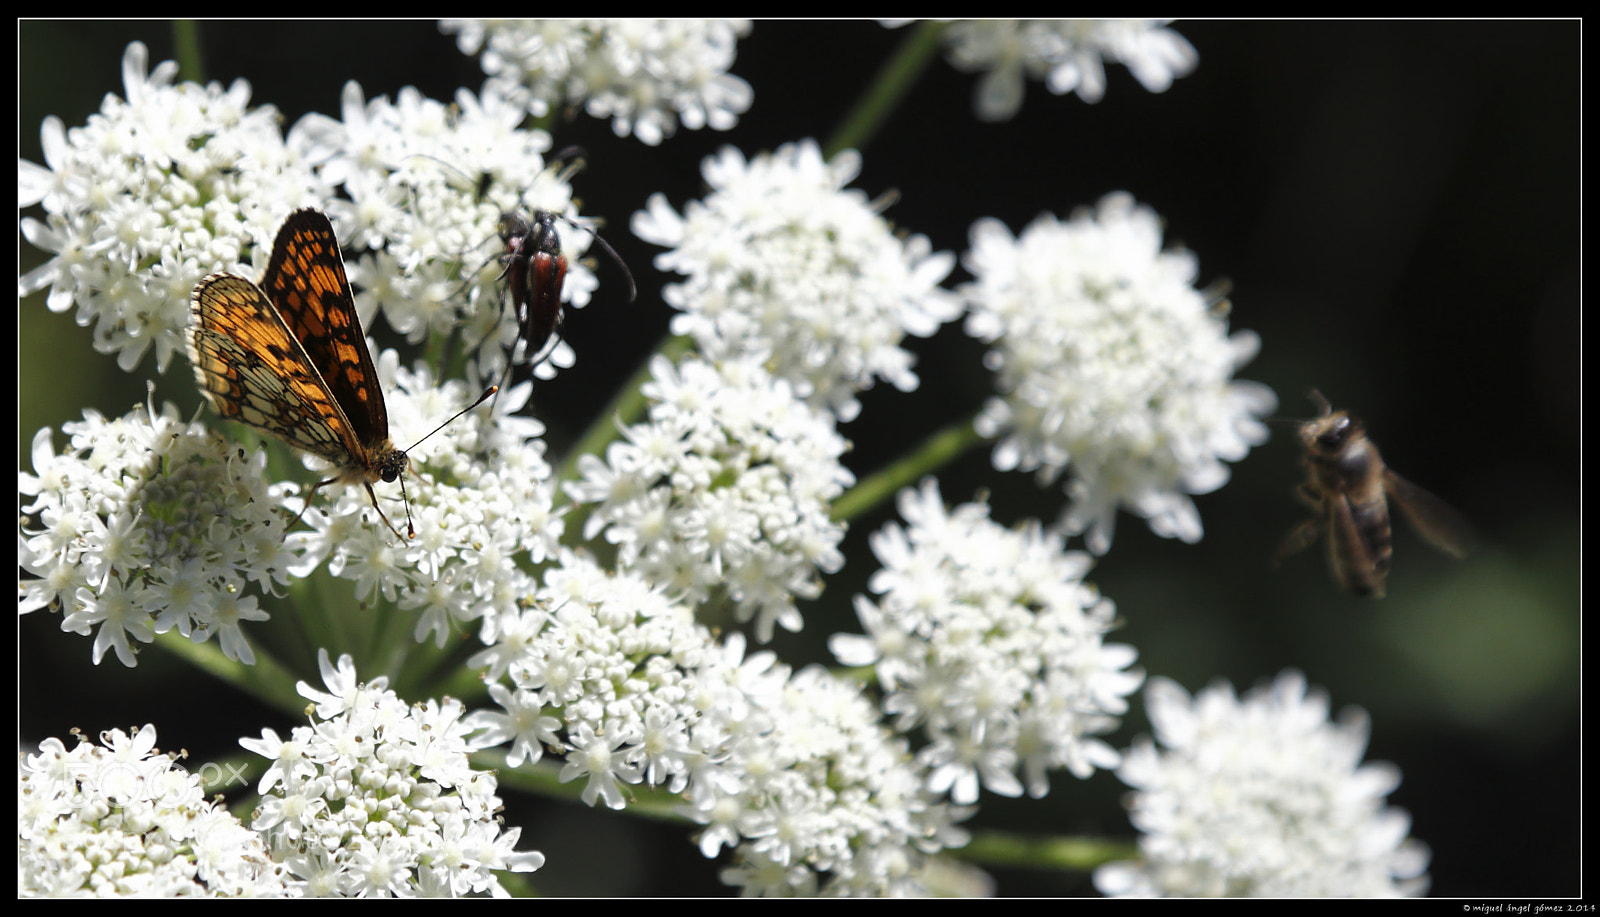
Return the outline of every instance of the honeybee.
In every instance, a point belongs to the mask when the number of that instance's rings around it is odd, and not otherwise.
[[[1388,502],[1391,498],[1414,529],[1435,548],[1459,560],[1470,550],[1473,538],[1467,522],[1441,500],[1389,470],[1361,423],[1344,411],[1335,411],[1318,390],[1308,393],[1321,410],[1321,415],[1298,426],[1307,478],[1297,490],[1297,497],[1316,514],[1291,530],[1278,551],[1276,562],[1311,545],[1319,535],[1326,534],[1331,575],[1342,588],[1360,597],[1383,598],[1392,554],[1392,536]]]

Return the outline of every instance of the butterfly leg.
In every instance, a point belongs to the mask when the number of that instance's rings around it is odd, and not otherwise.
[[[409,506],[407,502],[407,511],[409,535],[403,536],[384,513],[378,503],[374,489],[369,482],[363,482],[373,506],[383,521],[397,537],[404,541],[415,537],[414,524],[410,521]],[[402,490],[404,489],[402,481]]]
[[[327,484],[334,483],[340,479],[336,477],[321,481],[311,487],[303,499],[303,505],[301,510],[286,528],[286,531],[293,528],[299,524],[310,505],[315,493]]]
[[[340,477],[334,477],[319,482],[311,487],[310,491],[306,494],[302,509],[286,529],[291,529],[301,521],[316,492],[326,485],[342,481]],[[384,513],[378,503],[375,492],[370,483],[363,482],[373,506],[383,521],[397,537],[403,540],[409,540],[408,536],[403,536]],[[408,526],[411,526],[408,509]],[[412,532],[410,538],[414,538],[414,526]]]

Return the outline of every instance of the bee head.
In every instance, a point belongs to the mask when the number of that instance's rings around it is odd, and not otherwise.
[[[1325,397],[1315,389],[1309,392],[1310,399],[1318,405],[1322,413],[1319,417],[1302,423],[1299,432],[1304,446],[1307,450],[1327,455],[1335,455],[1353,439],[1361,435],[1363,428],[1360,422],[1345,411],[1334,411]]]

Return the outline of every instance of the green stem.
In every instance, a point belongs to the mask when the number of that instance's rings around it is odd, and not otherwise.
[[[256,656],[255,664],[249,665],[227,658],[214,640],[196,644],[174,631],[157,637],[155,645],[219,679],[283,711],[299,716],[307,701],[295,691],[296,676],[259,645],[251,646]]]
[[[861,481],[835,502],[832,513],[834,520],[847,521],[867,512],[892,496],[901,488],[946,464],[967,450],[984,442],[973,426],[973,419],[968,417],[950,425],[932,435],[916,449],[901,459]]]
[[[830,159],[842,149],[862,149],[887,121],[890,113],[912,86],[931,60],[947,23],[920,22],[880,70],[871,85],[843,121],[824,150],[824,159]]]
[[[175,50],[175,58],[179,64],[179,76],[181,80],[201,84],[205,82],[205,76],[198,23],[193,20],[179,19],[173,21],[172,26]]]
[[[963,860],[991,866],[1030,867],[1043,869],[1089,871],[1108,862],[1139,859],[1137,844],[1090,837],[1031,837],[994,831],[975,832],[970,844],[957,853]]]
[[[693,348],[693,340],[685,336],[666,339],[641,365],[608,405],[595,418],[580,440],[569,449],[557,470],[555,502],[558,509],[565,501],[560,484],[577,478],[577,463],[580,456],[590,453],[604,460],[604,449],[618,437],[618,425],[632,423],[645,413],[646,401],[640,389],[652,377],[650,365],[656,353],[676,364],[683,355]],[[581,532],[583,519],[589,509],[585,506],[575,506],[565,521],[568,533]]]
[[[515,769],[508,766],[502,749],[494,748],[474,752],[471,757],[474,770],[495,770],[499,789],[514,788],[550,799],[579,802],[588,780],[582,778],[564,783],[558,778],[562,765],[554,759],[547,759],[534,763],[525,762]],[[625,787],[624,792],[630,798],[625,811],[631,816],[681,825],[691,825],[690,820],[678,811],[682,798],[661,788],[639,784]]]

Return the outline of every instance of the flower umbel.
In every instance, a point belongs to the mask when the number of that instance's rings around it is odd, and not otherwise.
[[[617,137],[632,135],[651,147],[674,134],[679,123],[694,131],[706,126],[727,131],[750,105],[754,96],[747,82],[727,72],[734,59],[737,40],[750,32],[747,20],[446,20],[439,26],[447,33],[456,33],[459,50],[470,55],[482,49],[481,67],[504,92],[511,86],[529,96],[528,111],[538,118],[564,106],[581,106],[593,118],[610,118]]]
[[[18,891],[23,897],[282,897],[294,886],[282,865],[273,861],[257,835],[239,823],[220,803],[205,801],[203,782],[177,764],[178,755],[158,753],[155,727],[148,724],[131,736],[114,729],[101,734],[102,748],[78,735],[79,743],[70,749],[54,737],[41,742],[38,753],[20,757],[18,793]]]
[[[986,71],[975,92],[975,108],[980,121],[1008,120],[1021,108],[1024,92],[1024,77],[1042,78],[1050,92],[1059,95],[1074,91],[1084,102],[1098,102],[1104,94],[1106,82],[1103,58],[1126,65],[1145,88],[1152,92],[1164,92],[1174,79],[1190,72],[1198,62],[1198,53],[1181,35],[1165,27],[1170,20],[1111,19],[1103,20],[971,20],[952,23],[946,34],[949,60],[963,71]]]
[[[582,800],[620,810],[630,804],[632,784],[656,785],[684,798],[680,811],[704,827],[698,847],[708,859],[731,847],[734,861],[722,877],[748,895],[841,894],[876,895],[921,893],[931,853],[966,842],[956,824],[968,814],[925,789],[926,770],[910,753],[906,742],[882,729],[876,712],[858,686],[815,667],[795,672],[767,652],[746,655],[744,638],[736,632],[718,643],[691,612],[633,574],[610,575],[581,555],[566,553],[528,606],[502,626],[497,642],[472,660],[492,677],[491,694],[504,712],[479,711],[466,718],[480,733],[474,746],[510,745],[507,762],[517,767],[539,760],[546,748],[566,756],[561,780],[583,782]]]
[[[915,358],[899,346],[907,334],[927,337],[961,313],[960,300],[937,286],[955,265],[952,253],[934,253],[926,236],[898,237],[861,191],[845,189],[860,171],[861,156],[849,150],[824,163],[816,142],[807,140],[749,160],[731,146],[705,161],[702,171],[713,193],[688,204],[680,217],[660,194],[651,195],[647,209],[635,215],[632,226],[639,238],[675,249],[656,257],[656,267],[686,274],[687,279],[662,290],[665,301],[682,312],[672,320],[672,333],[693,336],[701,353],[714,361],[766,353],[768,370],[791,383],[810,404],[832,410],[846,423],[860,412],[856,394],[884,378],[901,391],[914,391],[919,381],[910,368]]]
[[[1133,647],[1103,642],[1115,616],[1113,604],[1081,579],[1091,566],[1087,554],[1063,551],[1063,537],[1044,533],[1036,521],[1015,532],[990,521],[986,505],[970,502],[947,512],[931,478],[919,490],[903,489],[898,502],[907,528],[891,523],[869,540],[882,566],[868,582],[881,599],[855,598],[866,636],[834,635],[829,646],[846,665],[876,665],[877,679],[887,693],[882,706],[901,732],[920,725],[930,740],[918,755],[931,769],[930,787],[962,805],[977,801],[979,784],[997,794],[1018,797],[1024,788],[1036,799],[1048,793],[1047,769],[1066,767],[1080,779],[1119,763],[1116,751],[1094,736],[1114,730],[1144,675],[1130,666],[1136,657]]]
[[[169,60],[148,73],[146,46],[134,41],[122,59],[126,99],[107,94],[101,110],[84,125],[67,131],[56,117],[44,119],[42,140],[48,168],[18,161],[19,206],[43,204],[48,223],[24,217],[21,231],[34,246],[55,254],[47,263],[19,278],[19,297],[49,286],[48,307],[58,313],[77,305],[79,325],[95,324],[95,350],[117,356],[120,369],[131,371],[153,347],[158,371],[165,372],[174,352],[181,350],[190,290],[207,273],[236,266],[253,239],[268,239],[285,213],[325,197],[305,158],[279,133],[277,112],[270,106],[249,109],[250,85],[241,79],[226,91],[219,85],[171,84],[178,67]]]
[[[1233,372],[1256,354],[1260,340],[1249,331],[1228,335],[1223,309],[1193,287],[1198,263],[1188,251],[1161,251],[1161,229],[1156,213],[1118,192],[1064,223],[1044,214],[1016,238],[998,220],[984,219],[972,227],[972,248],[963,261],[977,279],[961,289],[970,304],[966,332],[994,345],[985,362],[997,372],[1001,397],[990,399],[976,423],[980,434],[1000,440],[992,457],[997,470],[1036,470],[1042,482],[1053,481],[1071,466],[1070,503],[1061,524],[1071,534],[1087,531],[1087,546],[1098,555],[1110,549],[1118,506],[1143,516],[1156,534],[1195,543],[1203,535],[1199,516],[1189,495],[1214,491],[1230,477],[1226,462],[1240,460],[1268,434],[1259,418],[1277,405],[1271,390],[1257,383],[1232,381]]]
[[[1142,861],[1113,863],[1096,870],[1095,883],[1105,894],[1119,896],[1391,897],[1426,893],[1429,849],[1408,836],[1410,817],[1402,810],[1385,806],[1385,798],[1400,782],[1399,768],[1383,762],[1362,764],[1370,723],[1360,709],[1348,708],[1337,722],[1328,722],[1329,701],[1322,691],[1308,691],[1304,676],[1292,670],[1238,699],[1227,683],[1220,681],[1191,698],[1179,685],[1165,678],[1152,679],[1146,693],[1149,716],[1161,749],[1145,737],[1127,751],[1117,775],[1132,787],[1129,818],[1141,832]]]
[[[286,583],[297,558],[282,547],[288,518],[275,510],[284,490],[266,485],[264,452],[249,455],[198,424],[183,424],[169,404],[159,414],[144,406],[110,422],[88,410],[83,421],[63,425],[70,438],[67,451],[54,455],[50,428],[38,430],[33,442],[34,475],[19,472],[18,491],[36,498],[20,509],[25,516],[37,515],[38,528],[22,527],[19,563],[38,579],[23,580],[20,614],[47,608],[63,612],[62,630],[95,635],[94,661],[98,664],[110,648],[126,666],[136,665],[137,643],[150,643],[156,634],[174,629],[200,643],[214,634],[227,657],[251,664],[255,658],[239,627],[241,621],[266,619],[254,596],[243,594],[249,581],[269,590]]]
[[[844,561],[837,548],[845,527],[829,518],[828,506],[854,479],[839,461],[847,446],[829,416],[801,404],[788,384],[768,375],[753,356],[712,365],[692,355],[676,366],[660,355],[650,363],[654,379],[642,389],[652,403],[647,422],[624,428],[625,442],[611,443],[604,462],[592,455],[579,456],[580,481],[567,484],[567,491],[577,502],[597,504],[584,527],[586,539],[604,530],[608,541],[620,546],[620,563],[696,605],[724,593],[740,622],[754,618],[757,640],[770,641],[775,623],[797,632],[803,623],[794,599],[817,597],[823,587],[818,574],[836,572]]]
[[[387,689],[386,678],[358,685],[350,657],[341,657],[336,667],[321,650],[318,660],[329,695],[300,682],[300,694],[318,703],[312,725],[296,727],[286,740],[267,728],[259,740],[243,739],[240,745],[274,762],[259,783],[263,799],[252,824],[261,833],[274,859],[284,863],[297,893],[307,896],[398,897],[457,897],[474,893],[506,894],[492,871],[530,872],[544,865],[542,853],[515,851],[521,828],[501,829],[495,776],[470,768],[462,704],[451,699],[408,705]]]

